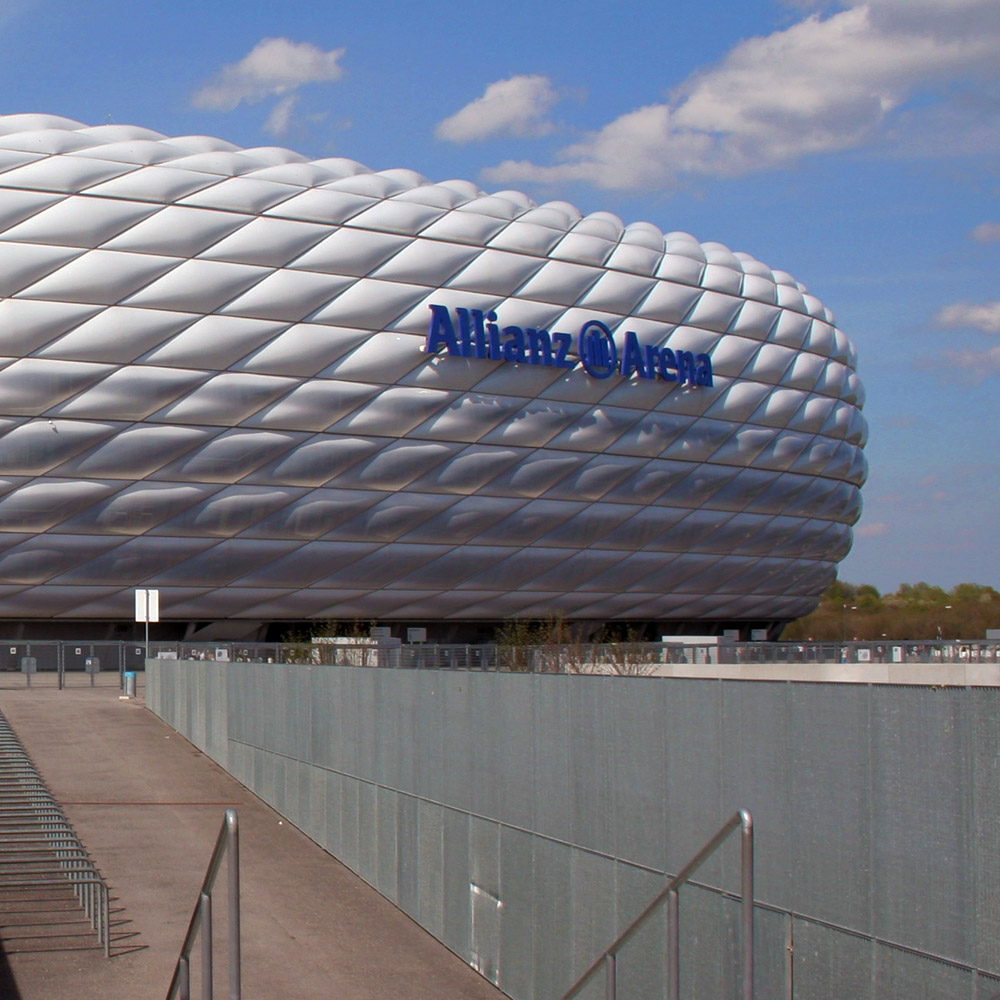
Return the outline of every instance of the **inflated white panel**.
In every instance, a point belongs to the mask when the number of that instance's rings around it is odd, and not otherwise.
[[[702,294],[689,313],[686,322],[692,326],[708,330],[723,332],[729,329],[738,313],[743,305],[743,301],[734,295],[728,295],[708,290]]]
[[[400,191],[412,186],[412,181],[407,182],[395,177],[389,172],[374,172],[365,168],[348,176],[331,181],[326,187],[334,190],[362,195],[376,201],[381,201]]]
[[[169,317],[186,316],[188,326],[149,352],[142,360],[146,363],[198,369],[223,370],[234,365],[260,344],[272,339],[285,328],[285,324],[242,318],[214,315],[199,318],[190,314],[143,310],[134,311]]]
[[[549,256],[553,258],[598,266],[602,266],[616,245],[613,239],[582,232],[578,229],[564,236],[551,250]]]
[[[155,256],[151,254],[130,254],[101,250],[90,250],[77,257],[47,276],[22,289],[18,294],[24,297],[37,299],[113,305],[122,301],[131,293],[154,281],[179,266],[176,258]]]
[[[13,243],[0,242],[0,296],[11,296],[55,271],[81,255],[82,251],[75,249]]]
[[[646,246],[623,242],[610,254],[605,266],[618,270],[645,275],[655,275],[662,262],[663,252]]]
[[[90,318],[86,319],[69,332],[36,351],[37,357],[67,360],[104,362],[117,364],[130,362],[156,347],[193,322],[191,314],[113,306],[102,309]],[[51,308],[54,304],[27,300],[8,300],[7,305],[35,306],[41,309]],[[75,305],[68,308],[80,310]]]
[[[260,213],[279,205],[298,194],[299,189],[291,185],[287,185],[244,177],[234,177],[180,199],[180,203],[188,205],[217,207],[232,211],[248,213]]]
[[[664,323],[673,324],[683,323],[687,315],[695,306],[704,293],[700,289],[682,284],[660,281],[639,305],[636,311],[638,316]]]
[[[123,300],[123,304],[145,308],[173,309],[203,314],[213,312],[270,273],[266,268],[196,259],[177,264],[175,260],[169,260],[169,266],[162,269],[163,276],[144,280],[145,287]],[[142,260],[148,255],[124,255]],[[34,294],[29,288],[25,294]],[[93,252],[88,258],[96,256]]]
[[[373,199],[352,193],[321,188],[314,188],[301,192],[296,192],[269,210],[266,214],[284,218],[329,224],[334,223],[342,223],[371,206]]]
[[[194,173],[171,166],[148,166],[89,187],[88,193],[96,196],[151,201],[165,205],[176,201],[194,192],[216,184],[218,179],[210,175]]]
[[[303,377],[318,374],[331,378],[331,371],[324,369],[365,341],[370,334],[364,331],[312,324],[296,324],[282,331],[268,343],[242,362],[231,367],[276,374],[298,375]]]
[[[448,288],[503,296],[510,295],[543,266],[543,261],[523,255],[497,250],[477,250],[475,256],[465,268],[446,282]]]
[[[16,226],[25,219],[29,218],[44,209],[57,204],[66,196],[44,192],[13,190],[6,190],[0,205],[0,237],[10,227]],[[0,170],[4,160],[0,152]]]
[[[294,388],[296,383],[290,379],[246,373],[226,372],[217,375],[191,389],[183,398],[158,411],[151,419],[173,423],[214,424],[229,426],[236,424]]]
[[[116,134],[109,133],[101,137],[107,140],[96,146],[78,149],[79,156],[138,165],[150,165],[166,161],[174,158],[173,151],[157,140],[162,136],[147,130],[135,130],[128,136],[124,130]],[[88,137],[97,139],[94,129],[87,130]]]
[[[382,391],[373,400],[362,407],[355,413],[339,421],[333,429],[339,433],[375,434],[395,437],[401,435],[446,407],[454,398],[454,394],[436,390],[404,387],[393,387]]]
[[[413,482],[417,489],[442,490],[467,495],[481,490],[486,492],[486,487],[496,478],[512,468],[528,454],[524,449],[519,449],[474,445],[460,451],[451,457],[446,464],[440,464]],[[488,490],[494,494],[504,494],[503,490]],[[504,505],[500,504],[497,509],[504,509]]]
[[[488,243],[493,248],[542,256],[546,254],[560,238],[561,234],[545,226],[517,221],[511,221]]]
[[[384,262],[410,243],[407,238],[394,234],[377,233],[346,228],[336,230],[315,246],[290,263],[290,267],[336,274],[362,276],[372,273]]]
[[[130,421],[140,420],[188,392],[205,380],[201,373],[175,369],[144,366],[123,368],[113,372],[90,388],[79,392],[70,399],[50,409],[48,414],[65,418],[76,417]]]
[[[543,302],[555,303],[570,306],[581,300],[601,276],[602,272],[598,268],[560,261],[550,261],[541,268],[518,290],[520,295]]]
[[[237,532],[242,532],[269,514],[284,507],[302,494],[303,490],[258,486],[232,486],[222,490],[159,525],[152,533],[169,535],[202,537],[207,536],[228,537]]]
[[[443,281],[470,262],[481,251],[468,246],[431,240],[415,239],[405,245],[402,249],[373,272],[373,276],[385,280],[426,284],[432,280]]]
[[[353,411],[373,398],[379,391],[380,387],[361,383],[339,382],[329,380],[302,383],[275,402],[261,409],[246,419],[246,425],[279,429],[324,431],[344,415]],[[323,476],[321,482],[330,477]]]
[[[202,252],[201,256],[207,259],[253,264],[271,267],[281,267],[313,246],[327,235],[327,228],[315,224],[275,218],[255,218],[232,234],[221,240]]]
[[[267,463],[255,470],[254,481],[264,483],[288,483],[294,485],[319,486],[375,454],[384,443],[379,439],[349,438],[330,435],[306,437],[297,443],[294,449],[281,453],[275,461]],[[345,497],[349,491],[343,491]]]
[[[268,275],[245,292],[237,296],[219,310],[222,315],[239,315],[254,318],[298,322],[327,304],[353,284],[355,279],[308,272],[282,269]]]
[[[420,301],[426,293],[422,287],[407,284],[362,278],[356,281],[327,305],[317,310],[311,318],[316,322],[342,326],[351,326],[374,331],[384,329]]]
[[[744,276],[742,270],[737,270],[732,266],[716,263],[707,263],[702,273],[701,280],[701,285],[706,289],[732,295],[740,295]]]
[[[575,424],[586,416],[588,409],[581,404],[559,403],[536,401],[517,407],[517,398],[506,401],[513,406],[502,420],[493,421],[493,426],[481,439],[486,444],[502,444],[524,447],[542,447],[571,424]]]
[[[64,199],[51,207],[46,208],[24,221],[7,229],[3,234],[3,240],[41,244],[73,246],[91,249],[97,247],[157,211],[155,206],[81,196],[72,196]]]
[[[115,487],[108,483],[46,480],[26,484],[7,493],[0,498],[0,517],[10,532],[43,532],[65,521],[78,511],[99,504]]]
[[[123,488],[117,482],[118,492],[95,506],[88,512],[81,513],[64,524],[64,529],[77,532],[100,531],[114,534],[139,535],[151,530],[168,518],[174,516],[208,498],[219,490],[219,486],[170,484],[166,483],[141,483]],[[204,548],[204,544],[196,549]]]
[[[193,428],[141,425],[119,430],[111,440],[97,446],[75,459],[60,466],[57,471],[60,475],[77,475],[87,477],[132,480],[153,474],[173,459],[206,444],[215,432],[202,428]]]
[[[409,335],[388,332],[380,334],[368,335],[364,341],[339,360],[328,366],[323,372],[323,376],[351,380],[383,380],[388,377],[398,381],[406,381],[406,376],[421,364],[419,353],[422,348],[422,341]]]
[[[337,484],[368,489],[392,491],[401,489],[416,480],[421,474],[447,463],[460,449],[460,445],[436,442],[404,441],[392,443],[337,476]]]
[[[13,362],[0,371],[0,397],[6,414],[40,415],[71,395],[83,391],[112,371],[112,366],[25,358]]]
[[[0,298],[0,328],[4,329],[3,350],[17,356],[29,354],[41,349],[67,331],[101,312],[101,307],[83,304]],[[0,258],[3,251],[0,243]],[[122,340],[119,332],[118,341]]]
[[[0,175],[0,186],[34,190],[69,192],[81,191],[100,183],[134,170],[134,166],[103,161],[88,161],[80,157],[53,156],[10,169]]]
[[[700,285],[701,275],[705,265],[702,260],[692,258],[688,256],[675,253],[667,253],[662,259],[657,269],[656,277],[665,281],[695,286]]]
[[[380,200],[371,207],[355,215],[351,221],[352,226],[382,232],[394,232],[402,234],[417,234],[446,213],[444,209],[404,201]]]
[[[7,476],[39,476],[52,471],[62,463],[92,448],[99,447],[117,428],[109,424],[87,423],[80,421],[30,420],[8,429],[0,439],[0,472]]]

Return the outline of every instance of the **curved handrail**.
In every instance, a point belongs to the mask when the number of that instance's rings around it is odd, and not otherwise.
[[[607,1000],[616,1000],[616,977],[617,955],[653,912],[666,901],[668,912],[668,949],[667,1000],[679,1000],[679,930],[678,891],[737,827],[741,827],[741,908],[742,986],[741,1000],[754,1000],[753,980],[754,970],[753,936],[754,876],[753,828],[752,816],[748,810],[740,809],[726,822],[698,853],[667,885],[560,999],[569,1000],[576,996],[601,967],[605,967]]]
[[[237,811],[230,807],[226,812],[199,894],[199,901],[193,911],[165,1000],[172,1000],[178,993],[181,1000],[190,1000],[190,979],[189,960],[200,929],[202,930],[202,1000],[213,1000],[213,965],[211,895],[224,855],[228,857],[229,1000],[241,1000],[240,882],[239,865],[239,834]]]

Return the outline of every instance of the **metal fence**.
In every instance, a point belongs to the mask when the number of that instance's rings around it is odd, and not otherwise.
[[[991,1000],[1000,995],[1000,788],[995,761],[1000,740],[1000,683],[974,687],[939,683],[829,683],[829,677],[785,683],[688,676],[644,684],[612,676],[577,678],[556,674],[171,662],[152,662],[145,687],[149,707],[516,1000],[549,1000],[564,993],[682,868],[734,804],[743,804],[755,817],[755,980],[758,996],[802,1000]],[[683,997],[732,999],[739,995],[739,874],[736,844],[728,844],[686,892],[680,942]],[[659,914],[616,959],[618,997],[665,996],[666,920]],[[590,983],[584,1000],[605,995],[600,983]]]
[[[77,918],[69,911],[64,911],[62,890],[71,893],[102,945],[105,957],[110,957],[111,936],[109,912],[109,887],[5,717],[0,712],[0,892],[3,896],[6,929],[16,928],[19,943],[31,942],[31,951],[58,943],[58,938],[73,938],[72,926]],[[39,921],[40,911],[58,914]]]
[[[751,665],[756,664],[820,665],[843,664],[1000,664],[1000,642],[977,640],[790,643],[786,642],[694,642],[681,639],[658,643],[563,644],[531,646],[488,644],[409,644],[351,639],[288,643],[210,642],[150,642],[147,655],[156,659],[360,666],[400,669],[450,669],[540,673],[634,675],[656,674],[665,666],[707,664]],[[41,672],[96,674],[143,670],[147,652],[146,644],[133,642],[0,641],[0,671],[30,674]]]

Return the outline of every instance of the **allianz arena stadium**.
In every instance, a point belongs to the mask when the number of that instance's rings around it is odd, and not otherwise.
[[[488,194],[467,180],[432,182],[405,168],[374,172],[347,158],[311,160],[281,147],[243,149],[207,136],[166,137],[152,130],[31,114],[0,117],[0,626],[58,620],[97,630],[133,620],[135,588],[158,588],[162,617],[180,628],[260,637],[283,624],[321,620],[428,626],[434,638],[470,638],[514,617],[629,623],[651,635],[779,627],[813,609],[851,543],[865,474],[863,401],[854,348],[823,305],[788,275],[723,246],[555,201],[539,205],[515,190]]]

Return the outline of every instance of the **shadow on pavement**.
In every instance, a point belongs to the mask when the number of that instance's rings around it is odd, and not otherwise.
[[[0,996],[7,1000],[21,1000],[21,994],[18,989],[5,953],[2,942],[0,942]]]

